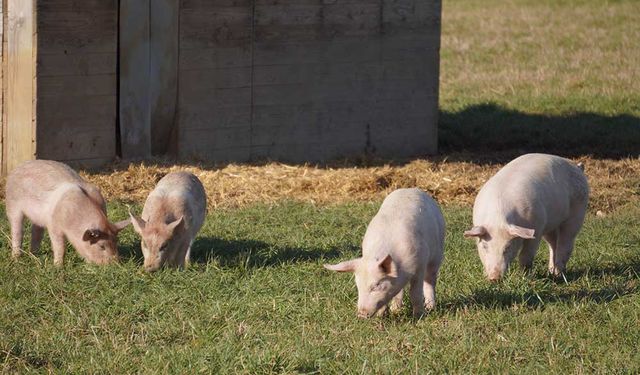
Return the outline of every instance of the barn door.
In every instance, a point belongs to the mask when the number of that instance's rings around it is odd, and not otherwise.
[[[178,31],[179,0],[120,0],[119,43],[119,127],[121,153],[123,158],[145,158],[151,155],[161,155],[175,152],[176,136],[175,122],[177,105]]]

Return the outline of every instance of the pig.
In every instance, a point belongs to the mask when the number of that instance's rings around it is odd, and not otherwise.
[[[435,290],[439,269],[443,259],[444,249],[445,222],[438,204],[426,193],[416,188],[395,190],[386,197],[377,213],[368,225],[362,244],[362,257],[346,261],[333,265],[325,264],[324,267],[333,271],[354,273],[358,291],[357,316],[361,318],[368,318],[375,314],[382,316],[389,310],[394,313],[402,307],[403,289],[408,284],[414,318],[425,314],[425,308],[429,310],[434,309],[436,302]]]
[[[12,254],[14,258],[20,256],[23,236],[23,222],[25,217],[31,221],[31,253],[38,253],[45,229],[46,228],[50,236],[54,258],[54,265],[62,267],[65,251],[65,238],[70,242],[80,255],[89,263],[102,264],[116,262],[119,257],[117,247],[117,234],[129,224],[129,219],[112,224],[107,218],[105,201],[98,187],[85,181],[71,168],[60,162],[45,160],[34,160],[23,163],[8,174],[6,185],[6,212],[11,228],[11,236]]]
[[[541,240],[545,239],[549,248],[549,273],[559,277],[565,270],[567,262],[572,253],[575,239],[583,223],[588,203],[589,189],[583,166],[557,156],[545,154],[525,154],[507,164],[485,183],[476,197],[473,209],[473,228],[464,232],[464,236],[476,240],[478,253],[484,268],[485,276],[491,281],[497,281],[504,275],[513,259],[518,255],[520,265],[525,269],[530,269]]]
[[[156,271],[165,265],[175,268],[183,268],[189,264],[192,243],[204,222],[206,211],[206,195],[203,185],[195,175],[187,172],[174,172],[168,174],[161,179],[146,200],[141,217],[130,214],[134,229],[141,237],[141,246],[144,258],[144,269],[148,272]]]

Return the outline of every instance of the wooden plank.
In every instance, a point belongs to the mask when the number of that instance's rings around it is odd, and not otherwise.
[[[250,160],[250,127],[243,128],[217,129],[213,133],[210,129],[202,130],[190,130],[180,129],[180,141],[184,146],[179,148],[179,157],[183,159],[215,161],[237,161],[241,162]]]
[[[5,13],[6,5],[6,0],[1,0],[0,3],[0,175],[3,168],[3,148],[4,138],[3,140],[5,117],[4,108],[5,86],[4,74],[5,66],[5,56],[6,46],[4,29],[6,12]]]
[[[117,10],[117,4],[118,0],[37,0],[37,9],[38,13],[53,12],[91,12],[112,11]]]
[[[38,82],[38,97],[41,98],[50,96],[59,97],[63,93],[65,97],[73,97],[76,101],[74,106],[78,106],[78,100],[83,97],[96,96],[112,96],[115,100],[117,88],[116,74],[101,74],[99,75],[82,75],[60,76],[40,76]],[[112,113],[115,115],[115,106]]]
[[[241,6],[225,7],[220,7],[212,9],[183,9],[180,13],[180,49],[189,49],[223,47],[238,47],[249,46],[251,41],[252,21],[252,8],[249,4]]]
[[[40,31],[38,54],[57,54],[92,53],[116,53],[117,46],[113,42],[117,34],[117,8],[101,11],[90,10],[80,11],[69,11],[51,10],[38,12],[38,27]]]
[[[117,55],[114,53],[85,53],[81,51],[75,54],[62,54],[38,55],[38,77],[61,76],[84,76],[93,75],[114,74],[117,60]]]
[[[65,161],[79,158],[86,159],[94,159],[98,158],[113,159],[113,154],[115,147],[114,130],[104,126],[96,128],[86,126],[86,121],[76,126],[63,127],[54,131],[50,131],[45,134],[39,132],[39,137],[46,137],[46,142],[40,142],[38,148],[39,158],[58,160]],[[38,127],[47,127],[47,123],[39,122]]]
[[[175,154],[176,142],[175,124],[176,120],[178,80],[179,0],[153,0],[150,4],[150,44],[149,91],[151,131],[151,150],[153,155],[161,155],[170,151]]]
[[[197,70],[217,68],[246,67],[251,67],[251,47],[248,42],[244,46],[226,48],[224,47],[187,49],[180,45],[179,67],[180,71],[189,70]]]
[[[8,172],[23,162],[35,158],[35,117],[34,108],[35,84],[35,66],[36,46],[34,42],[36,36],[35,27],[34,0],[7,0],[7,51],[6,70],[7,88],[5,102],[5,109],[7,113],[4,138],[4,145],[3,172]]]
[[[42,124],[38,126],[38,134],[45,124],[54,132],[62,128],[67,127],[66,121],[77,119],[82,120],[88,128],[96,121],[104,119],[113,122],[108,130],[113,132],[115,137],[115,119],[116,97],[113,95],[94,95],[82,97],[68,95],[50,96],[42,96],[38,95],[37,112]]]
[[[119,112],[122,156],[126,159],[137,158],[145,158],[151,156],[151,131],[149,105],[150,101],[149,84],[149,62],[150,58],[149,43],[150,28],[149,23],[149,0],[121,0],[120,9],[120,114]]]

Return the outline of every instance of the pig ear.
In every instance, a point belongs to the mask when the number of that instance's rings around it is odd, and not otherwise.
[[[395,275],[396,273],[396,268],[392,258],[391,255],[387,254],[380,262],[379,260],[378,266],[382,269],[385,274],[390,275]]]
[[[84,233],[82,239],[84,241],[89,241],[91,245],[92,244],[96,243],[100,238],[104,237],[104,233],[98,229],[87,229]]]
[[[125,228],[130,224],[131,224],[132,219],[127,219],[115,223],[113,224],[116,234],[118,233]]]
[[[146,223],[141,217],[137,217],[132,214],[130,210],[129,212],[130,218],[133,225],[135,231],[139,233],[141,233],[144,229],[146,225]]]
[[[535,237],[534,238],[535,231],[532,229],[522,227],[515,225],[511,225],[511,223],[508,227],[508,233],[513,236],[515,237],[519,237],[525,239],[534,239]]]
[[[167,228],[172,232],[179,228],[182,228],[184,225],[184,216],[181,216],[180,218],[168,224],[167,223]]]
[[[358,263],[359,262],[361,258],[357,258],[351,260],[345,261],[334,265],[326,264],[323,265],[326,269],[339,272],[354,272]]]
[[[464,237],[481,237],[485,235],[487,233],[485,228],[482,226],[475,226],[471,228],[471,229],[464,232]]]

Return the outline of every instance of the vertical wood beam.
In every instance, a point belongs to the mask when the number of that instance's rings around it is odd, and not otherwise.
[[[151,154],[151,120],[149,107],[150,99],[149,81],[150,45],[150,25],[149,18],[150,0],[121,0],[120,7],[120,28],[119,32],[120,46],[120,72],[119,115],[122,157],[126,159],[137,158],[148,158]]]
[[[177,104],[178,76],[179,9],[180,0],[153,0],[150,5],[150,70],[149,83],[151,134],[151,150],[154,155],[162,155],[167,153],[176,154],[176,139],[177,133],[175,128]]]
[[[35,21],[35,0],[8,0],[6,4],[6,33],[7,45],[5,63],[6,95],[4,99],[6,115],[3,128],[3,172],[7,173],[24,161],[34,159],[36,147],[35,130],[36,61],[37,51]]]

